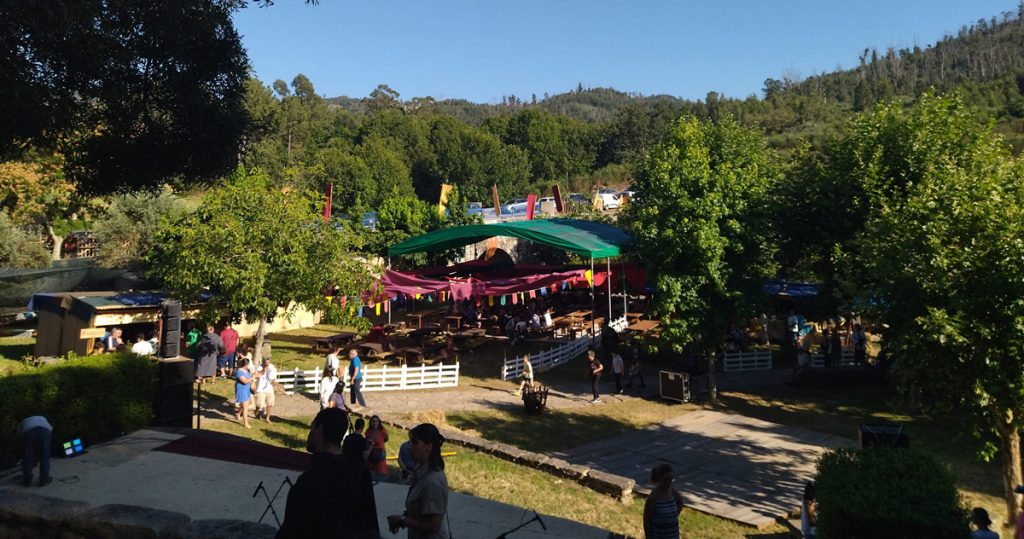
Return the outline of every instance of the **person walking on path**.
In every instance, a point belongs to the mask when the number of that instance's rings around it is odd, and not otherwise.
[[[435,425],[424,423],[412,429],[409,435],[410,449],[413,460],[417,463],[406,499],[404,515],[389,515],[387,519],[390,531],[395,535],[401,527],[408,529],[408,539],[446,539],[451,537],[446,525],[447,507],[449,492],[447,479],[444,470],[445,464],[441,454],[441,449],[444,439]]]
[[[340,346],[335,346],[330,350],[325,359],[324,370],[333,369],[334,372],[339,372],[340,368],[340,361],[339,356],[343,348]]]
[[[854,362],[855,366],[866,365],[866,352],[867,338],[865,333],[861,324],[855,324],[854,329],[851,335],[851,339],[854,351]]]
[[[527,353],[523,358],[524,366],[523,364],[524,369],[522,375],[523,379],[518,389],[514,394],[517,396],[521,396],[525,388],[533,388],[534,378],[534,373],[531,361]]]
[[[680,539],[679,516],[683,508],[683,497],[673,486],[675,477],[673,468],[667,464],[663,463],[654,467],[651,472],[651,480],[655,485],[645,503],[643,517],[644,534],[647,539]]]
[[[219,335],[216,333],[213,325],[207,325],[206,329],[206,333],[201,336],[196,346],[196,376],[199,378],[212,378],[216,381],[218,357],[223,353],[224,345]]]
[[[351,403],[354,407],[357,403],[361,407],[366,407],[366,403],[361,391],[362,384],[364,375],[362,363],[355,348],[349,351],[350,363],[348,369],[348,374],[350,386],[350,393]]]
[[[639,378],[640,383],[640,387],[646,387],[641,368],[641,355],[639,347],[633,347],[633,359],[629,369],[629,378],[626,384],[626,388],[631,388],[634,378]]]
[[[235,402],[238,407],[238,411],[234,417],[241,421],[245,428],[251,428],[248,421],[251,402],[251,388],[252,376],[244,360],[240,358],[237,363],[235,378],[236,379],[235,390]]]
[[[372,447],[369,459],[372,471],[382,476],[387,476],[386,447],[386,443],[389,439],[388,434],[379,417],[375,415],[369,419],[369,423],[365,433],[365,437]]]
[[[320,397],[320,409],[322,410],[329,407],[329,402],[336,385],[341,381],[336,375],[336,370],[331,369],[327,369],[320,381],[320,389],[319,393]]]
[[[307,449],[312,455],[309,469],[300,475],[288,493],[283,521],[275,539],[346,538],[378,538],[380,534],[372,479],[365,467],[342,457],[341,443],[349,426],[348,417],[342,410],[326,409],[318,413],[313,422],[307,441]]]
[[[275,388],[277,373],[277,369],[271,362],[270,358],[262,358],[262,364],[256,375],[256,383],[255,406],[257,416],[262,415],[264,420],[268,423],[271,423],[271,413],[275,403]]]
[[[347,412],[351,411],[345,403],[344,390],[346,386],[344,381],[339,380],[333,388],[328,398],[325,408],[337,408]]]
[[[624,364],[622,356],[617,350],[612,353],[612,368],[616,392],[620,394],[624,393],[622,382],[622,378],[624,373]]]
[[[218,363],[219,375],[223,377],[228,376],[235,363],[236,354],[240,338],[238,332],[233,328],[231,320],[229,320],[219,335],[221,339],[223,347],[223,353],[218,359]]]
[[[597,358],[594,350],[591,348],[588,352],[589,370],[591,378],[592,390],[593,396],[592,403],[600,403],[601,401],[599,393],[599,385],[601,374],[603,371],[603,366]]]
[[[34,469],[38,461],[40,470],[39,487],[49,484],[52,480],[50,473],[50,454],[53,428],[45,417],[36,415],[28,417],[21,421],[17,428],[18,447],[21,454],[22,478],[22,484],[27,487],[31,485]]]

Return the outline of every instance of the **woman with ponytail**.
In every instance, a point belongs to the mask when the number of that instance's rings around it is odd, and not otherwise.
[[[444,469],[445,465],[441,453],[444,440],[435,425],[424,423],[411,430],[409,435],[411,456],[416,465],[410,477],[412,481],[406,500],[406,512],[402,515],[388,515],[389,528],[392,533],[397,533],[400,528],[408,528],[408,539],[447,539],[449,535],[446,524],[448,493],[448,485]]]

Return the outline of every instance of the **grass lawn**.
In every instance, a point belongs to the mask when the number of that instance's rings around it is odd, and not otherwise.
[[[521,507],[529,507],[541,512],[584,523],[634,537],[642,537],[642,518],[643,500],[635,500],[629,504],[624,504],[567,480],[502,460],[492,456],[453,446],[456,456],[446,457],[446,471],[452,490]],[[274,445],[303,450],[311,417],[282,419],[276,417],[273,424],[252,420],[253,429],[245,429],[233,421],[205,420],[203,428],[237,435]],[[780,526],[760,531],[686,509],[682,516],[681,525],[687,538],[705,538],[788,537]],[[387,446],[388,455],[396,455],[399,446],[407,437],[406,433],[392,430]],[[389,467],[391,477],[398,479],[397,464]]]
[[[35,343],[35,339],[31,337],[0,337],[0,376],[17,372],[27,369],[28,367],[21,362],[24,356],[32,354]]]

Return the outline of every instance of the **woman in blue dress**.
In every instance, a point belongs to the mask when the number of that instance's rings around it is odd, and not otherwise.
[[[679,515],[683,508],[683,499],[681,494],[672,486],[675,478],[674,471],[670,465],[663,463],[653,467],[651,474],[651,480],[655,485],[647,499],[644,510],[644,530],[646,539],[679,539],[680,535],[679,522]]]
[[[246,362],[246,359],[242,358],[237,362],[235,393],[235,401],[238,408],[235,418],[240,420],[246,428],[251,428],[248,421],[249,414],[249,410],[251,403],[251,387],[252,375]]]

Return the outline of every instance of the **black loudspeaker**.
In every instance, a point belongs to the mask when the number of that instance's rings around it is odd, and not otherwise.
[[[180,301],[174,300],[166,300],[161,304],[162,314],[163,318],[175,318],[180,320],[182,313],[182,309]]]
[[[191,359],[159,359],[158,364],[158,387],[155,408],[155,424],[159,426],[184,427],[189,429],[192,425],[193,409],[193,399],[194,365]]]
[[[659,380],[661,398],[683,402],[688,402],[692,399],[690,384],[690,378],[689,374],[682,372],[660,371]]]
[[[172,359],[176,358],[180,355],[181,335],[180,331],[164,331],[161,336],[160,343],[160,357],[163,358]]]
[[[180,355],[181,316],[182,312],[181,302],[174,300],[166,300],[161,305],[161,316],[160,357],[167,358],[174,358]]]
[[[909,437],[901,425],[887,424],[861,424],[859,428],[859,435],[861,448],[876,447],[909,448]]]

